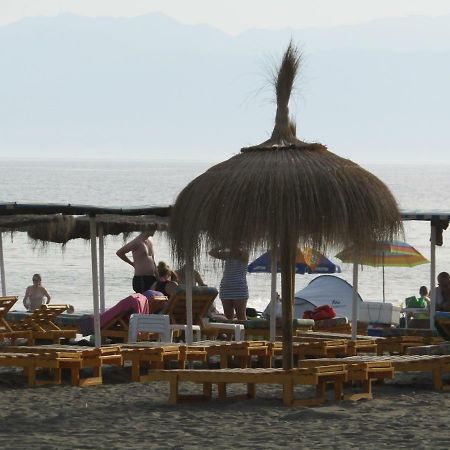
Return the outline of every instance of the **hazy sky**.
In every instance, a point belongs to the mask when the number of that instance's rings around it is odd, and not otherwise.
[[[229,0],[222,2],[211,0],[0,0],[0,24],[12,23],[25,17],[44,16],[52,16],[67,12],[80,15],[95,16],[131,17],[157,11],[164,13],[185,24],[209,24],[230,33],[238,33],[250,28],[265,28],[269,29],[287,27],[329,26],[362,22],[380,18],[414,15],[436,16],[450,14],[450,0],[269,0]]]

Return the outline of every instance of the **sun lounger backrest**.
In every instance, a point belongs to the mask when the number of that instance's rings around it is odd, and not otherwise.
[[[201,325],[202,323],[201,319],[206,316],[206,315],[218,293],[215,288],[207,287],[196,287],[193,289],[192,300],[193,324],[196,325]],[[169,314],[172,324],[186,324],[186,290],[180,286],[174,296],[170,298],[165,314]]]
[[[17,296],[2,296],[4,297],[0,297],[0,331],[12,331],[12,329],[10,325],[6,320],[6,315],[13,305],[17,302],[18,298]]]
[[[69,305],[55,305],[43,305],[39,308],[35,310],[27,317],[26,317],[17,323],[17,328],[38,331],[43,331],[61,330],[53,321],[57,316],[61,314],[69,308]]]

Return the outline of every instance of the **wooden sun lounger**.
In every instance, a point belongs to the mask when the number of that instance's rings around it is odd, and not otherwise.
[[[409,347],[424,345],[424,338],[421,336],[397,336],[393,337],[387,337],[381,341],[377,341],[377,354],[380,356],[386,353],[391,353],[389,354],[397,353],[401,355],[404,355]]]
[[[443,375],[450,373],[450,355],[406,355],[384,356],[370,356],[357,356],[345,358],[334,358],[311,360],[303,360],[300,365],[303,367],[309,367],[315,364],[323,365],[341,363],[346,364],[356,362],[390,362],[395,372],[431,372],[435,389],[440,391],[445,390],[450,390],[450,384],[445,385],[443,379]]]
[[[365,337],[365,339],[358,339],[355,341],[345,338],[345,339],[341,337],[339,340],[346,342],[347,347],[346,352],[346,356],[356,356],[359,352],[368,353],[372,353],[377,354],[377,350],[378,348],[376,340]],[[294,342],[331,342],[339,338],[322,337],[312,336],[314,335],[301,336],[297,335],[294,339]]]
[[[344,399],[348,400],[373,399],[372,390],[372,381],[377,380],[394,379],[394,367],[390,361],[380,361],[376,360],[366,361],[360,361],[359,359],[343,358],[329,358],[327,359],[315,359],[303,360],[299,362],[299,367],[306,367],[308,368],[320,366],[333,365],[337,363],[343,363],[347,373],[346,381],[352,385],[355,382],[361,382],[362,391],[357,393],[344,394]]]
[[[96,348],[88,348],[80,346],[42,345],[44,346],[22,346],[10,347],[2,349],[6,354],[11,353],[33,355],[37,357],[44,355],[48,359],[53,357],[58,360],[58,369],[69,369],[71,372],[71,385],[83,387],[102,383],[102,367],[107,364],[114,365],[123,365],[123,361],[119,347],[115,346]],[[93,369],[93,376],[87,377],[81,377],[81,370],[86,368]]]
[[[14,331],[32,331],[33,338],[31,344],[33,345],[36,339],[49,340],[58,345],[61,339],[68,339],[76,337],[77,330],[63,330],[54,323],[54,319],[68,309],[70,305],[55,305],[43,305],[39,308],[35,310],[29,315],[17,322],[10,324]]]
[[[217,338],[219,334],[224,333],[228,335],[232,333],[232,324],[228,323],[210,322],[205,320],[210,309],[219,292],[215,288],[207,287],[194,287],[192,293],[192,311],[193,325],[199,326],[202,335],[209,339]],[[186,325],[187,321],[186,312],[186,292],[184,288],[179,287],[174,295],[170,299],[164,314],[169,314],[171,325]],[[236,322],[234,325],[238,325]]]
[[[61,374],[60,359],[57,355],[44,353],[40,354],[28,353],[15,353],[11,352],[3,353],[0,353],[0,367],[18,367],[23,368],[28,380],[28,385],[33,386],[47,384],[61,384]],[[50,380],[49,379],[41,380],[37,378],[37,370],[38,368],[50,369],[54,378]]]
[[[229,367],[229,360],[232,358],[238,363],[241,368],[247,368],[251,366],[251,361],[253,357],[259,358],[265,366],[269,354],[268,351],[268,343],[265,341],[243,341],[239,342],[231,341],[214,341],[202,341],[193,343],[193,347],[197,347],[200,346],[204,348],[209,358],[214,356],[220,358],[220,368],[224,369]]]
[[[281,384],[283,388],[283,401],[286,406],[315,406],[323,404],[326,400],[326,383],[333,383],[335,391],[335,400],[342,399],[343,385],[347,373],[342,365],[326,366],[307,369],[295,369],[287,372],[282,369],[231,369],[209,370],[162,370],[151,372],[145,381],[168,381],[170,385],[169,404],[176,404],[184,401],[195,400],[212,400],[212,385],[217,383],[218,398],[222,400],[227,399],[227,385],[233,383],[242,383],[247,385],[247,394],[234,397],[241,398],[254,398],[256,394],[256,384]],[[191,382],[203,384],[203,395],[187,395],[179,393],[179,387],[182,382]],[[294,398],[294,385],[312,385],[316,387],[315,397],[299,399]]]
[[[347,342],[344,340],[329,340],[324,341],[298,342],[293,342],[293,354],[295,359],[299,362],[307,357],[320,358],[343,356],[347,356]],[[268,352],[269,360],[266,367],[270,367],[272,358],[282,356],[283,346],[282,342],[276,341],[278,342],[268,343]]]
[[[141,367],[146,366],[152,369],[163,369],[165,364],[170,361],[175,361],[180,363],[182,356],[179,344],[168,344],[156,342],[136,342],[138,343],[124,344],[120,346],[122,357],[124,362],[128,361],[131,362],[132,368],[131,378],[133,382],[146,381],[146,376],[141,376]]]
[[[168,362],[176,362],[179,369],[185,369],[187,363],[194,361],[200,362],[206,365],[208,360],[208,356],[204,346],[191,346],[183,344],[172,343],[146,342],[139,342],[137,343],[120,345],[124,361],[131,361],[132,369],[132,382],[145,381],[146,375],[140,375],[141,369],[144,366],[150,369],[163,369]]]
[[[118,339],[126,343],[128,339],[130,311],[124,311],[112,318],[101,327],[101,332],[102,340],[109,338]],[[159,309],[161,307],[159,305],[167,302],[167,296],[156,296],[152,298],[151,306],[149,308],[149,314],[152,314],[154,311]],[[145,333],[145,338],[148,339],[152,333]],[[153,334],[156,336],[158,334]]]
[[[32,333],[26,330],[24,331],[17,331],[13,329],[6,319],[6,315],[18,300],[18,296],[4,296],[0,298],[0,342],[2,342],[7,338],[14,346],[18,338],[22,338],[26,339],[28,343],[31,343],[33,339]]]

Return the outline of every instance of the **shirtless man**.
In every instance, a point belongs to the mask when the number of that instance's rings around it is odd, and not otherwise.
[[[136,293],[142,293],[151,288],[151,287],[158,279],[156,265],[154,259],[154,255],[153,244],[151,238],[154,234],[156,228],[152,228],[151,230],[144,232],[139,235],[116,252],[117,256],[129,264],[134,267],[133,288]],[[125,255],[131,251],[133,259],[131,260]]]
[[[450,277],[449,273],[445,272],[441,272],[437,278],[438,283],[438,287],[436,287],[436,311],[446,311],[450,312]]]

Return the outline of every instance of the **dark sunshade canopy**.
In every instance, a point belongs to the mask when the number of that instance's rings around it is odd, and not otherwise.
[[[340,273],[341,269],[340,267],[321,254],[317,263],[313,265],[309,265],[304,258],[300,259],[296,259],[295,268],[295,273],[300,274],[316,274],[321,273],[325,274]],[[248,265],[248,273],[271,273],[271,256],[270,252],[266,252]],[[281,273],[281,266],[278,261],[277,268],[277,272]]]

